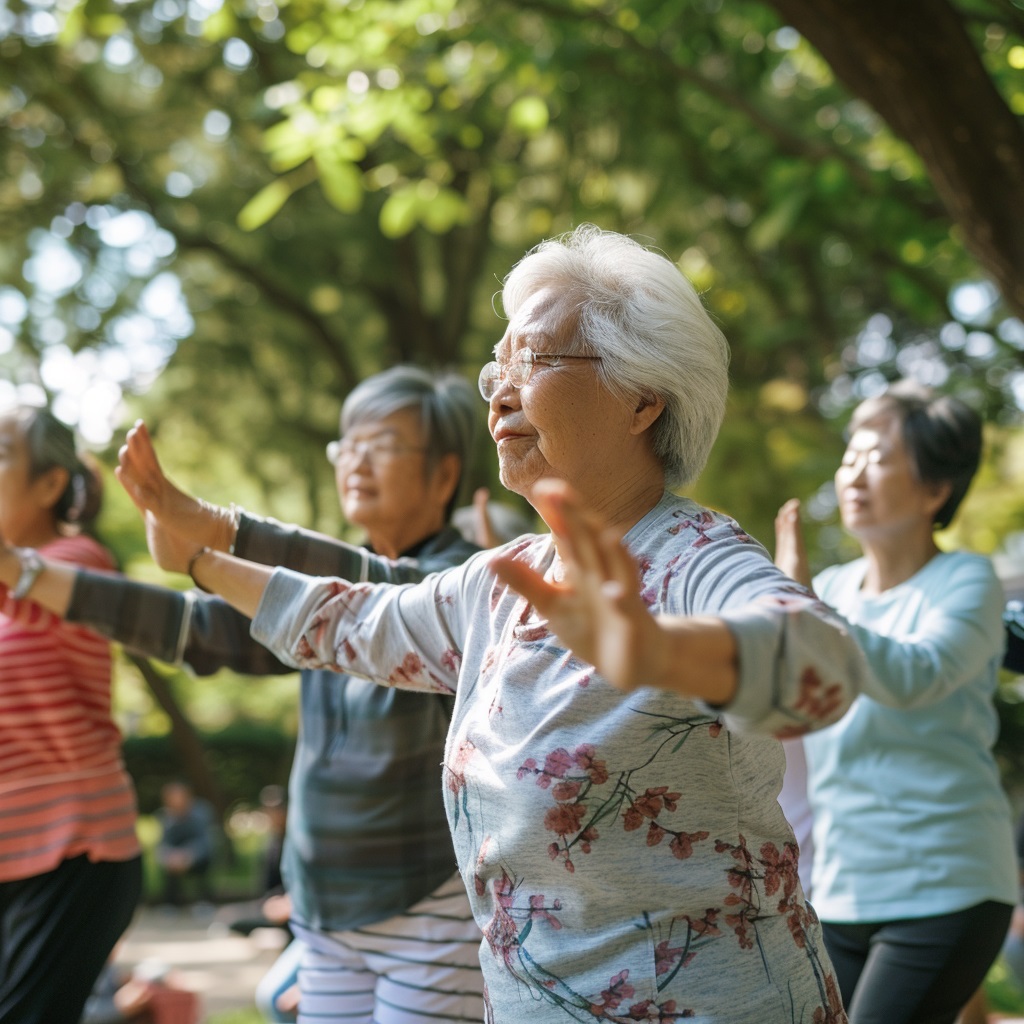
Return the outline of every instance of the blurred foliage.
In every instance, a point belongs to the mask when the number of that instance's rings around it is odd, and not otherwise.
[[[269,784],[285,785],[288,775],[295,741],[274,725],[237,721],[219,730],[202,733],[202,740],[212,767],[230,805],[240,803],[258,807],[260,789]],[[185,777],[184,767],[177,758],[169,736],[127,736],[124,745],[124,754],[127,767],[136,785],[140,813],[153,814],[160,806],[160,788],[168,780]]]
[[[733,514],[769,547],[775,509],[792,494],[807,498],[814,556],[819,564],[850,553],[835,524],[827,486],[841,451],[843,418],[856,401],[902,373],[961,393],[993,422],[992,458],[961,526],[965,542],[992,551],[1024,518],[1014,431],[1024,399],[1024,331],[971,258],[930,183],[921,158],[860,99],[846,92],[817,52],[766,3],[749,0],[505,0],[135,0],[10,0],[0,4],[0,371],[0,399],[38,387],[112,459],[122,428],[144,414],[170,474],[197,494],[337,533],[343,530],[323,445],[334,436],[341,399],[359,378],[397,361],[457,367],[471,379],[503,329],[492,302],[505,272],[537,240],[586,220],[631,233],[664,250],[696,285],[733,345],[733,392],[728,419],[696,497]],[[1008,108],[1024,116],[1024,11],[1016,0],[955,0],[955,8]],[[113,485],[102,526],[130,572],[144,572],[144,542],[133,513]],[[261,687],[218,681],[230,696],[215,708],[212,683],[179,683],[184,698],[216,719]],[[493,453],[482,444],[471,481],[496,486]]]

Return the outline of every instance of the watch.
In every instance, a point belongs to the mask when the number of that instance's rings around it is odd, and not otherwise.
[[[16,584],[11,591],[11,596],[16,600],[22,600],[27,596],[45,566],[43,561],[36,550],[31,548],[19,548],[17,552],[21,568],[20,574]]]

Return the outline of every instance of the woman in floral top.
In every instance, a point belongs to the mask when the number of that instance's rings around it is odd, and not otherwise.
[[[480,377],[505,486],[530,498],[554,534],[526,537],[409,587],[316,580],[204,550],[192,556],[193,577],[254,617],[253,636],[304,665],[336,667],[392,686],[456,694],[443,771],[443,785],[459,866],[481,927],[488,1021],[510,1024],[577,1021],[846,1022],[816,918],[800,891],[794,838],[777,802],[785,758],[773,735],[794,735],[836,720],[862,684],[867,670],[859,649],[832,613],[773,566],[765,551],[731,520],[670,492],[699,474],[725,411],[728,350],[724,339],[674,264],[624,237],[585,225],[564,239],[543,244],[512,269],[502,295],[510,325]],[[144,484],[133,475],[132,437],[122,455],[121,481],[145,504]]]

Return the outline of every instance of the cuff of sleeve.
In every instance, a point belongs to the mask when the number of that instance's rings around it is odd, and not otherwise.
[[[252,637],[278,655],[292,662],[292,653],[301,635],[309,614],[316,602],[316,583],[322,581],[311,581],[310,577],[284,568],[276,568],[270,577],[253,618],[250,633]]]
[[[233,508],[237,515],[237,526],[234,541],[230,553],[242,558],[251,560],[247,552],[248,540],[256,518],[239,508]]]
[[[754,728],[768,720],[778,704],[778,649],[780,634],[779,617],[751,607],[739,612],[721,614],[721,618],[733,636],[737,650],[737,684],[735,694],[727,704],[717,705],[699,702],[709,714],[726,716],[732,726],[742,728]]]

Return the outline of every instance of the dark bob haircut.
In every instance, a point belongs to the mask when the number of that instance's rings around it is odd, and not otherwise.
[[[903,439],[920,479],[925,482],[951,484],[949,498],[936,513],[933,522],[934,528],[943,529],[949,525],[967,492],[980,463],[983,443],[982,421],[979,415],[963,402],[951,396],[939,394],[910,380],[902,380],[893,384],[878,397],[866,400],[856,408],[849,429],[855,429],[881,412],[894,412],[901,421]]]

